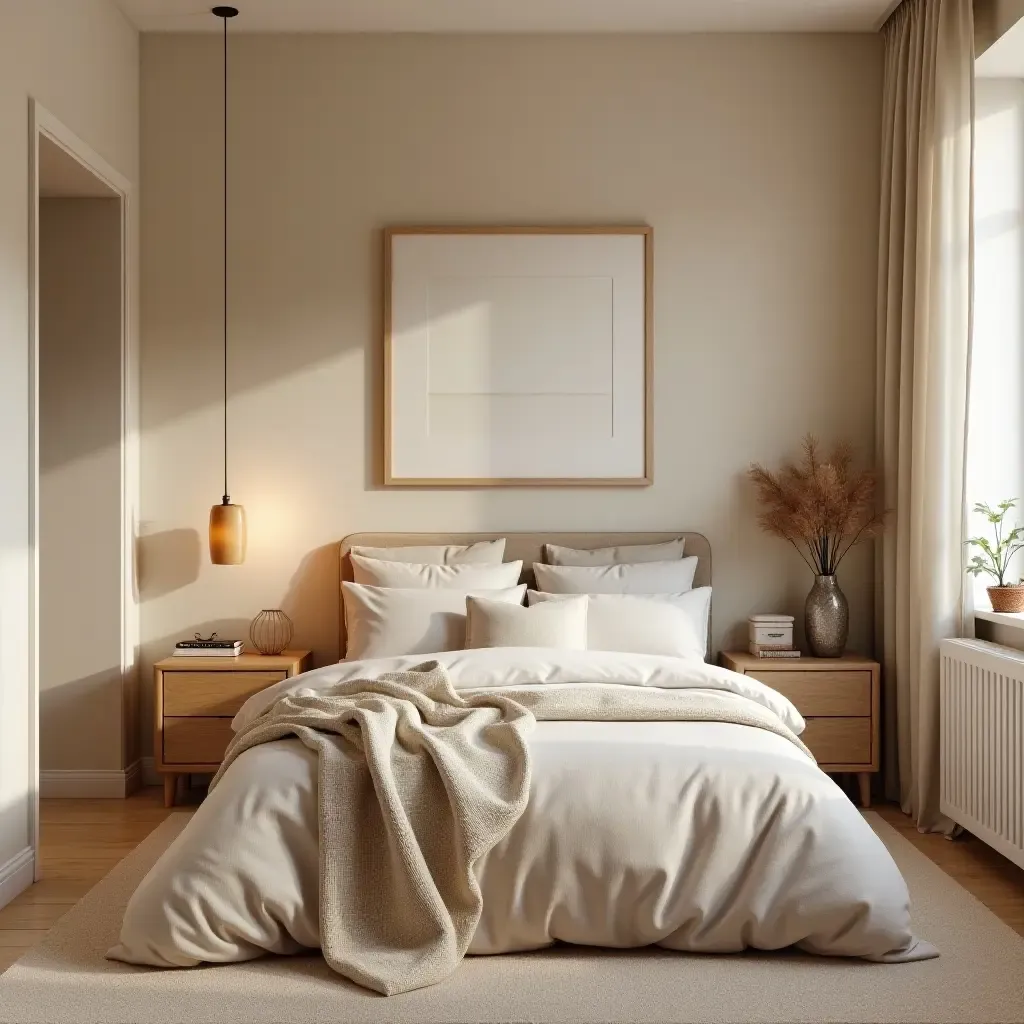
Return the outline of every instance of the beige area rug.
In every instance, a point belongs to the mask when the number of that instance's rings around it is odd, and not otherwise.
[[[319,957],[269,958],[244,964],[171,971],[137,968],[104,960],[103,953],[116,939],[124,906],[138,882],[188,820],[188,813],[175,813],[58,922],[44,941],[0,977],[0,1022],[195,1024],[241,1022],[379,1024],[483,1024],[531,1022],[538,1024],[699,1024],[802,1022],[1024,1022],[1024,940],[870,811],[869,821],[894,855],[912,890],[916,931],[940,947],[940,959],[890,966],[789,954],[698,956],[651,949],[614,951],[569,947],[527,954],[468,958],[453,978],[432,988],[387,999],[359,988],[333,974]]]

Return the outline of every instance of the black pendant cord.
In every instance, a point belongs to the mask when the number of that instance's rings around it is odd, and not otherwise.
[[[223,211],[223,435],[224,487],[222,499],[223,506],[231,503],[228,491],[228,19],[239,15],[237,8],[226,6],[217,6],[212,8],[212,13],[223,20]]]
[[[228,18],[224,16],[223,21],[223,433],[224,479],[223,504],[229,504],[227,471],[228,459],[228,298],[228,58],[227,35]]]

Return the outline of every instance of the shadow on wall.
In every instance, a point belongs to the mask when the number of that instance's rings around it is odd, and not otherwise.
[[[304,556],[297,570],[290,580],[287,592],[280,606],[294,622],[295,634],[292,643],[293,648],[313,650],[314,665],[319,666],[338,661],[340,657],[340,543],[331,543],[314,549]]]
[[[193,529],[176,529],[136,537],[136,587],[139,598],[143,600],[156,599],[183,588],[197,581],[199,577],[202,553],[202,541],[198,532]]]
[[[39,695],[40,724],[40,770],[117,770],[122,768],[121,732],[122,724],[122,682],[120,666],[115,665],[84,677],[60,682],[41,689]]]

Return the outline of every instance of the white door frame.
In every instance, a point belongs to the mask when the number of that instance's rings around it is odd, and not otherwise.
[[[30,588],[29,603],[29,731],[30,831],[35,864],[34,877],[39,878],[39,512],[39,199],[38,160],[40,136],[56,144],[120,196],[121,226],[121,604],[121,691],[137,685],[138,620],[135,587],[135,538],[137,533],[139,484],[138,350],[133,323],[133,266],[134,208],[131,183],[33,98],[30,103],[29,178],[30,199],[29,248],[29,503]],[[124,723],[136,729],[139,723]]]

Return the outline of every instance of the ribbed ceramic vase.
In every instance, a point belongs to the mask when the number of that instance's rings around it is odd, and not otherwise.
[[[835,575],[818,575],[805,603],[805,627],[806,639],[813,657],[832,658],[841,656],[845,649],[848,636],[849,620],[849,611],[847,599],[839,587]]]
[[[293,625],[289,617],[281,609],[264,609],[253,620],[250,627],[250,642],[263,655],[278,655],[287,648],[293,637]]]

